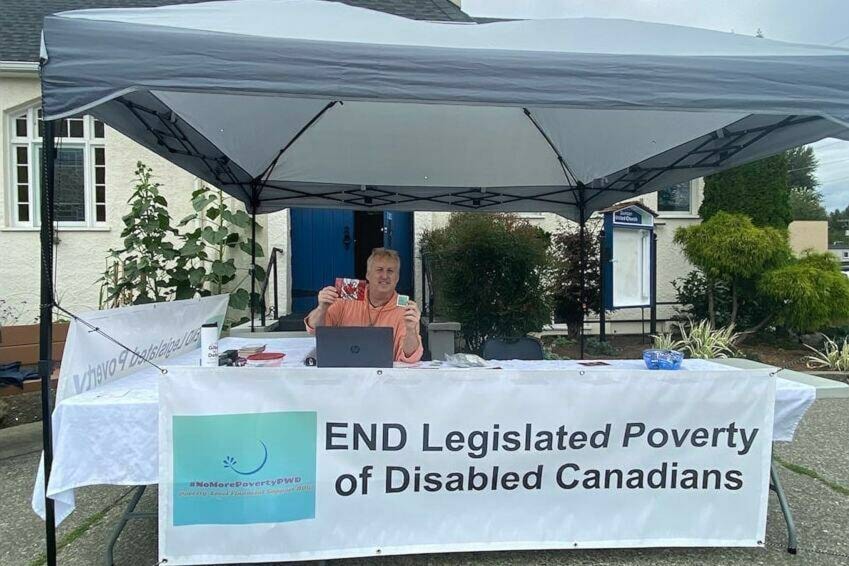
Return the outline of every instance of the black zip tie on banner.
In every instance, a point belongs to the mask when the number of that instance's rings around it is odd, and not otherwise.
[[[65,314],[74,320],[81,323],[91,329],[91,331],[99,334],[110,341],[139,358],[144,362],[156,368],[164,375],[168,373],[168,370],[158,365],[149,359],[143,356],[131,348],[123,344],[103,331],[99,328],[84,320],[78,316],[65,309],[58,304],[54,303],[53,307],[57,310]]]

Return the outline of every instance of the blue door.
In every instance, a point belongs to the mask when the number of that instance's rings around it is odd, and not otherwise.
[[[413,212],[384,212],[384,247],[396,250],[399,254],[401,259],[401,269],[397,291],[401,294],[413,296]]]
[[[292,313],[305,313],[313,309],[317,304],[316,297],[319,290],[325,286],[334,284],[336,277],[354,277],[354,256],[353,211],[326,209],[290,209],[292,288]]]

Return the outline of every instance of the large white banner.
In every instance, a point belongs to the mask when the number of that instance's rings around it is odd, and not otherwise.
[[[89,312],[78,315],[80,319],[95,327],[154,363],[160,364],[172,357],[199,347],[201,324],[215,322],[222,328],[228,302],[228,294],[201,298],[155,303]],[[71,320],[65,345],[57,392],[57,403],[62,400],[96,388],[107,382],[124,377],[145,366],[143,360],[97,332],[79,320]]]
[[[172,368],[160,378],[159,556],[172,564],[290,561],[409,553],[525,549],[671,546],[763,546],[770,464],[775,379],[766,370],[746,372],[571,371],[274,369],[270,368]]]

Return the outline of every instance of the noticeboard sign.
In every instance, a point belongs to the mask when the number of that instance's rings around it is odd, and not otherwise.
[[[604,283],[603,301],[605,310],[613,310],[621,308],[650,307],[653,301],[652,280],[651,276],[654,258],[652,252],[654,217],[652,213],[637,206],[629,206],[618,210],[606,212],[604,223],[604,250],[605,260],[602,267]]]
[[[646,211],[642,210],[637,207],[628,207],[612,212],[613,218],[613,225],[640,226],[652,227],[654,223],[652,215]]]

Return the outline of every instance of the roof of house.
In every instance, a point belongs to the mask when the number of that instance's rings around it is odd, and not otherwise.
[[[0,61],[14,61],[35,62],[39,61],[40,45],[40,35],[44,16],[58,12],[81,9],[102,8],[149,7],[180,4],[196,3],[205,0],[44,0],[37,2],[30,0],[2,0],[3,25],[0,29]],[[419,20],[469,22],[474,21],[450,0],[329,0]]]

